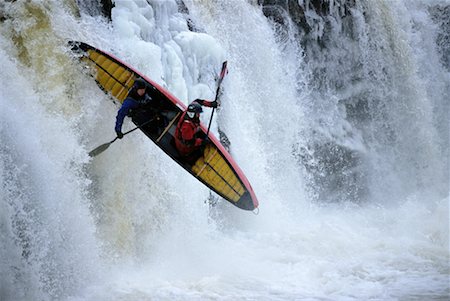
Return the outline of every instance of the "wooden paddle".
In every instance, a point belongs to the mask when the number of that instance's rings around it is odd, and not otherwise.
[[[92,157],[94,157],[100,154],[110,147],[109,146],[113,143],[118,139],[119,139],[117,136],[116,138],[109,142],[101,145],[89,152],[89,156]],[[153,118],[136,127],[124,133],[123,136],[124,136],[138,129],[154,120]]]

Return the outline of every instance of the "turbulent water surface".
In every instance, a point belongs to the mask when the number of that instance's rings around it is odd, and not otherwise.
[[[79,0],[21,0],[0,2],[0,241],[0,300],[449,300],[449,196],[450,2],[443,0],[286,1],[214,0],[115,0],[111,13],[101,5],[109,1]],[[97,86],[66,47],[69,40],[80,40],[110,52],[171,91],[185,103],[197,98],[214,98],[216,75],[223,60],[228,60],[229,72],[223,84],[222,106],[215,115],[211,131],[230,142],[230,152],[250,180],[261,205],[258,216],[214,197],[206,188],[178,166],[141,133],[134,132],[94,159],[86,155],[91,149],[114,138],[114,125],[117,106]],[[203,121],[208,123],[211,110],[205,109]],[[127,130],[133,125],[127,120],[124,125]]]

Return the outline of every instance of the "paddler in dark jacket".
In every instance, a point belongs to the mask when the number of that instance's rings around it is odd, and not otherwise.
[[[175,145],[180,155],[184,157],[189,156],[201,147],[206,139],[205,134],[201,131],[200,126],[200,115],[203,111],[201,106],[211,107],[216,108],[218,105],[217,101],[209,101],[200,99],[196,99],[189,105],[187,109],[182,115],[177,125],[175,133]]]
[[[115,131],[119,139],[123,138],[122,126],[125,116],[131,116],[138,111],[146,106],[152,100],[150,96],[146,94],[147,86],[146,82],[142,78],[136,79],[132,88],[125,99],[122,105],[117,114],[115,127]]]

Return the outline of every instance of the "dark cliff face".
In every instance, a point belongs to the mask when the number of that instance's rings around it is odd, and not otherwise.
[[[275,22],[282,24],[286,24],[286,15],[300,28],[298,29],[307,34],[312,30],[312,24],[307,19],[305,12],[313,12],[319,18],[325,20],[330,14],[330,0],[318,0],[302,1],[305,3],[301,4],[296,0],[258,0],[258,4],[261,6],[264,13],[267,17]],[[339,8],[339,13],[341,17],[344,17],[351,14],[350,10],[355,4],[354,0],[343,0],[339,1],[334,1]]]
[[[346,64],[339,65],[339,60],[351,62],[351,53],[344,54],[336,62],[334,54],[340,46],[336,36],[347,37],[350,41],[353,37],[353,20],[351,12],[355,4],[354,0],[333,1],[330,7],[330,1],[324,0],[317,0],[303,1],[303,5],[296,0],[259,0],[258,3],[266,17],[275,24],[279,35],[294,35],[296,40],[303,52],[304,60],[311,74],[311,100],[309,104],[305,104],[307,111],[318,112],[317,108],[329,102],[328,96],[334,94],[339,90],[346,88],[348,76],[329,76],[336,73],[336,69],[347,69],[350,74],[352,66]],[[361,167],[363,163],[361,152],[340,143],[338,139],[334,139],[320,133],[316,128],[324,125],[321,116],[316,120],[310,120],[311,128],[309,132],[299,137],[299,143],[293,147],[293,153],[306,172],[311,195],[314,199],[327,202],[351,201],[358,202],[362,200],[366,194],[366,179]],[[367,106],[362,99],[352,99],[347,107],[346,100],[341,100],[336,104],[331,104],[329,107],[340,106],[347,110],[345,117],[355,126],[367,117]]]
[[[430,8],[430,13],[433,19],[439,27],[438,37],[436,42],[437,42],[440,52],[442,61],[447,70],[450,71],[450,5],[444,6],[438,5]]]
[[[392,112],[393,103],[397,103],[408,95],[408,90],[402,81],[406,79],[399,64],[396,37],[380,17],[377,4],[370,1],[338,0],[257,0],[264,14],[273,24],[279,35],[293,34],[303,52],[303,63],[307,65],[310,78],[308,85],[311,91],[310,100],[304,105],[306,112],[312,112],[311,128],[308,134],[300,136],[298,145],[294,146],[294,154],[309,176],[311,191],[319,201],[358,201],[367,199],[367,187],[371,187],[368,176],[367,168],[377,168],[373,162],[368,162],[367,156],[362,150],[341,142],[347,138],[343,136],[335,137],[326,116],[327,112],[320,107],[338,110],[344,113],[332,117],[350,125],[352,130],[349,134],[350,139],[355,133],[360,135],[365,147],[374,152],[389,153],[386,149],[394,148],[402,143],[396,114],[401,112]],[[450,5],[430,5],[426,13],[430,16],[437,28],[436,44],[444,67],[450,71]],[[315,130],[325,124],[322,131]],[[330,135],[322,134],[328,131]]]

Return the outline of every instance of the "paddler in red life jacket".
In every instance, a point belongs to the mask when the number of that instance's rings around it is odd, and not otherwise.
[[[175,145],[180,155],[184,157],[189,156],[201,147],[207,137],[200,129],[200,115],[203,111],[201,106],[217,108],[218,104],[217,101],[209,101],[200,99],[196,99],[189,105],[187,109],[182,115],[177,125],[175,133]]]
[[[149,104],[152,99],[147,93],[147,84],[143,79],[139,78],[136,79],[132,88],[129,92],[117,114],[115,127],[115,131],[119,139],[122,139],[123,133],[121,132],[122,126],[125,116],[133,117],[133,114],[140,110],[145,108]]]

